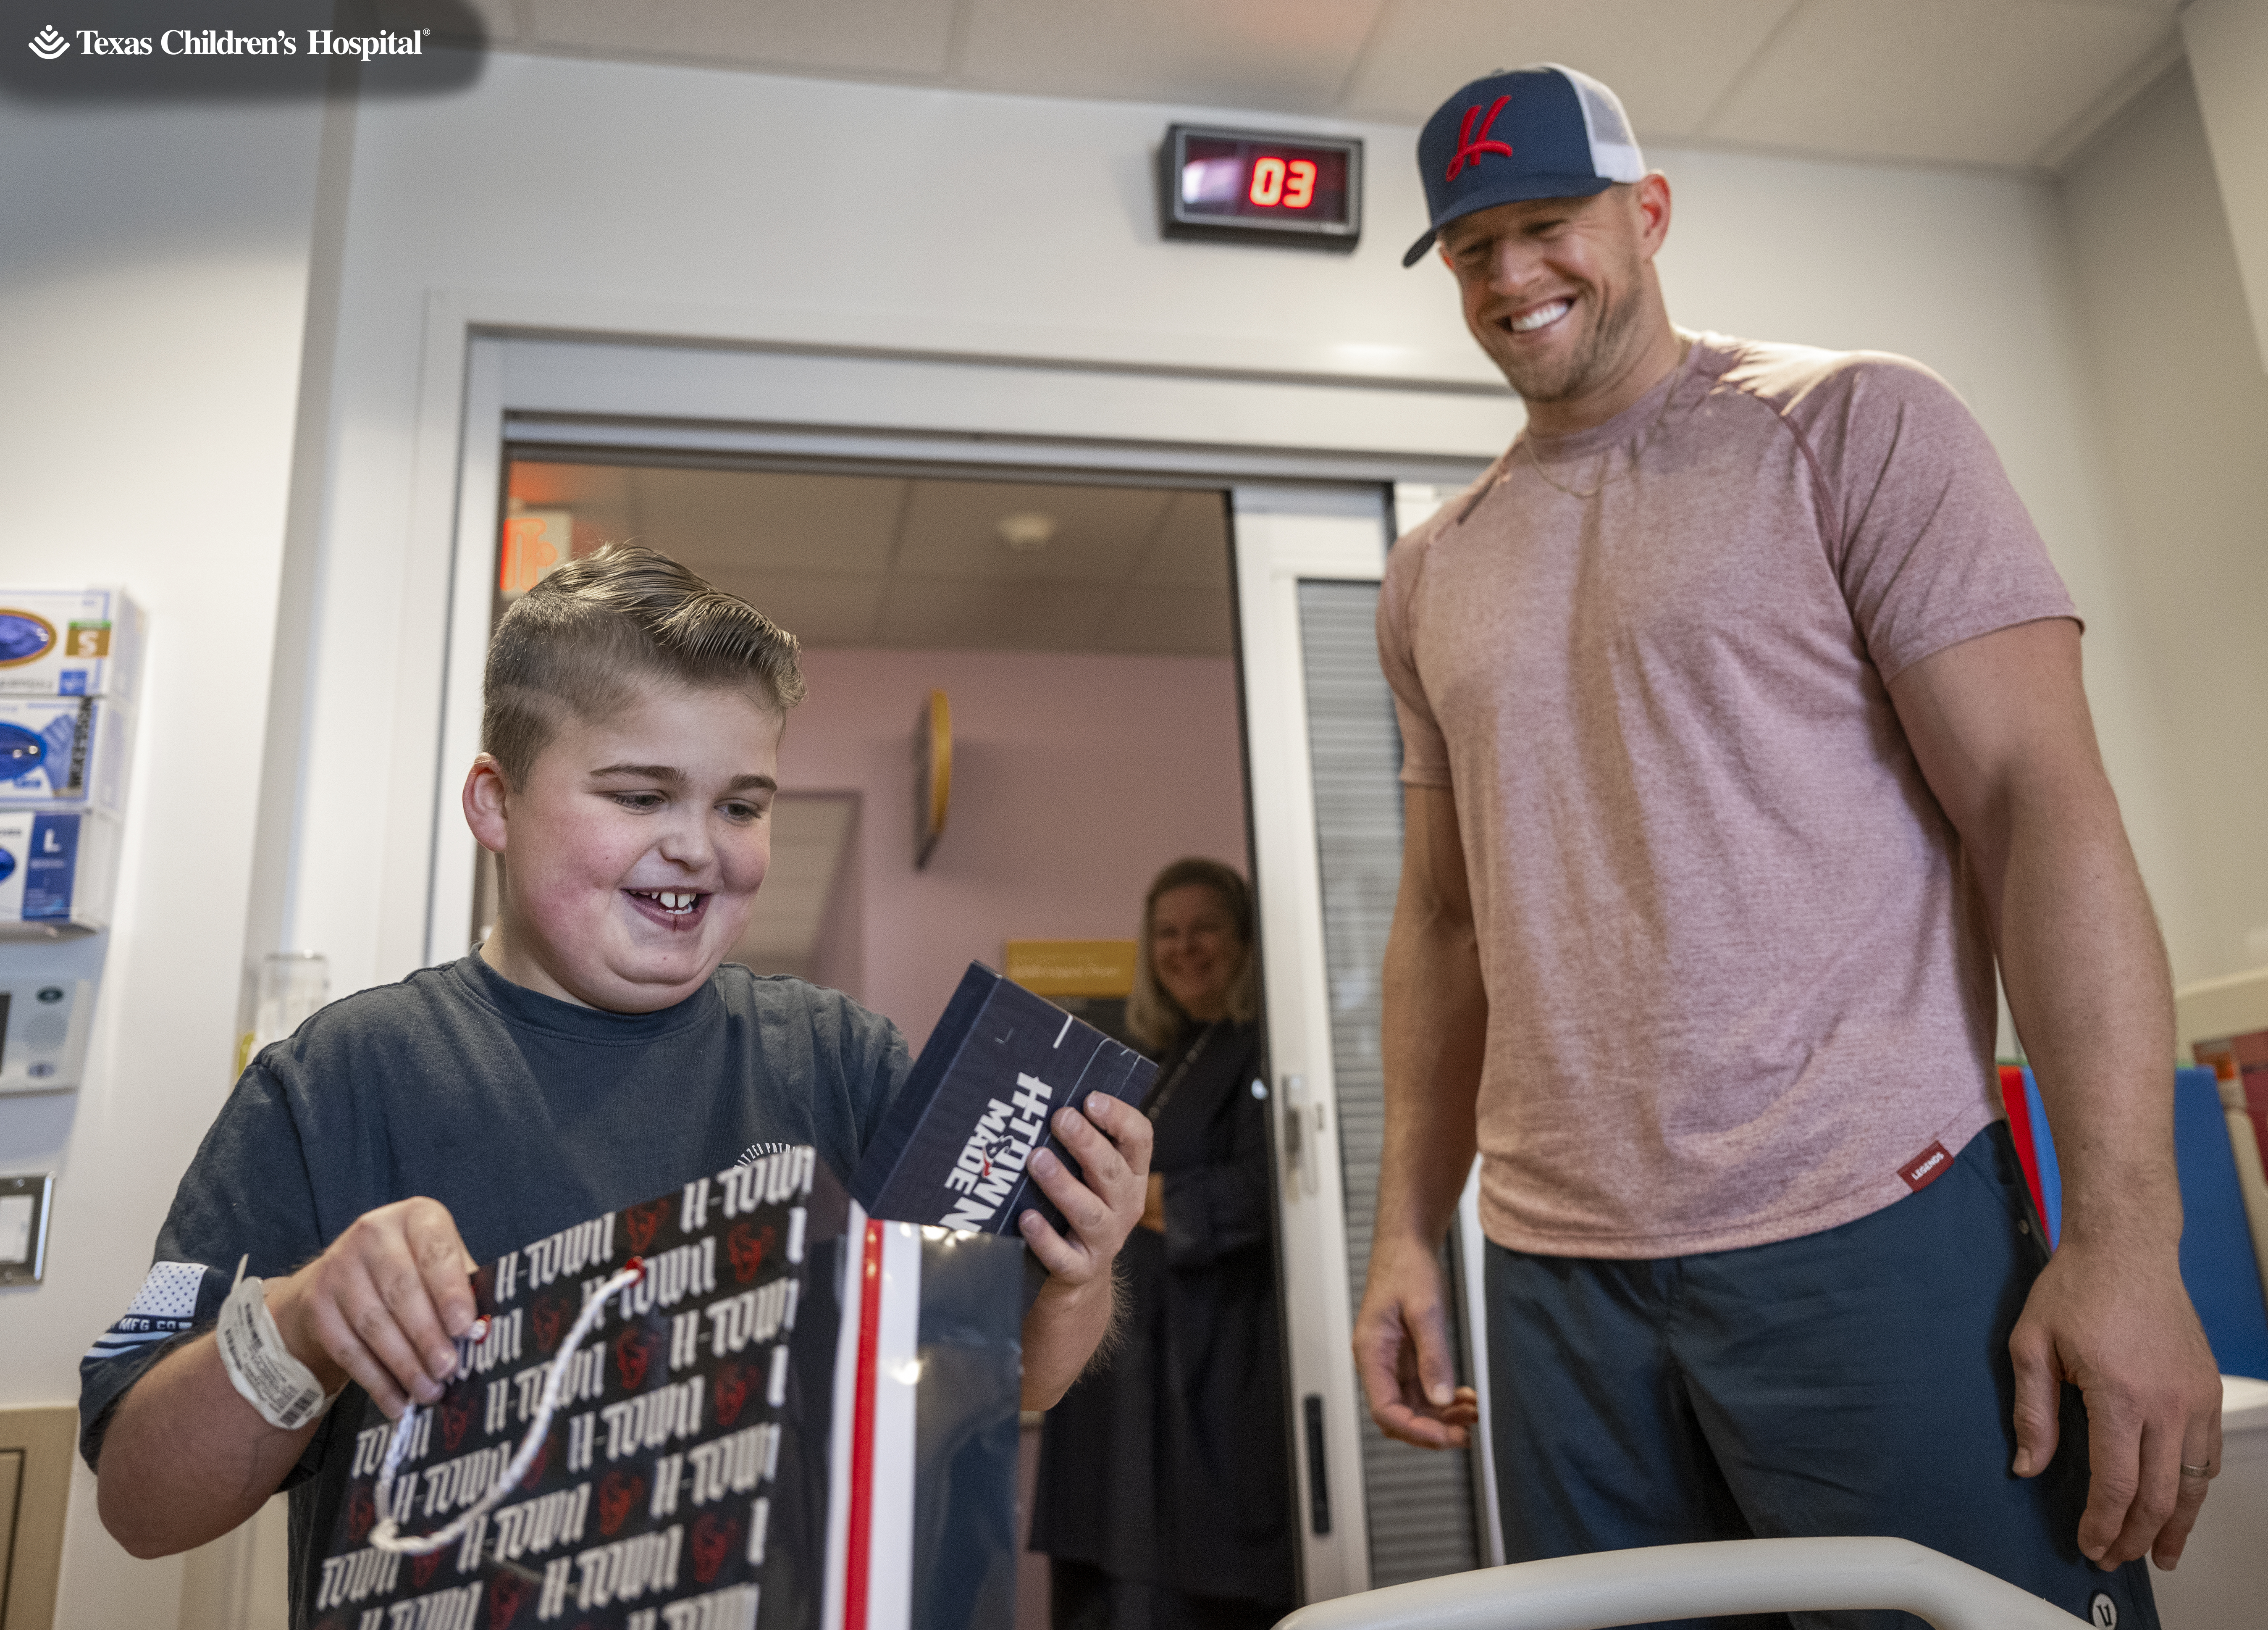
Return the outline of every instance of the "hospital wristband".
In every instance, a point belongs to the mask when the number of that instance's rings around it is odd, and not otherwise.
[[[263,1280],[255,1277],[241,1277],[221,1308],[215,1332],[217,1347],[232,1383],[270,1426],[285,1431],[298,1430],[320,1417],[339,1394],[326,1395],[313,1371],[289,1351],[265,1302]]]

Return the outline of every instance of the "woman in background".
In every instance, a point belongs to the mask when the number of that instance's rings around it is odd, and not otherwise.
[[[1165,867],[1146,893],[1128,1027],[1161,1067],[1145,1107],[1156,1125],[1146,1213],[1120,1254],[1122,1339],[1105,1367],[1091,1370],[1048,1416],[1042,1436],[1031,1546],[1051,1556],[1053,1630],[1263,1630],[1296,1606],[1285,1383],[1276,1294],[1274,1221],[1250,892],[1241,874],[1217,861],[1189,858]]]

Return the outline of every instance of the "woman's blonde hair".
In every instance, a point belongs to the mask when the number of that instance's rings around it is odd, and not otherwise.
[[[1127,1001],[1126,1022],[1130,1032],[1143,1047],[1155,1054],[1172,1045],[1191,1017],[1158,981],[1152,950],[1155,904],[1163,895],[1180,887],[1198,886],[1212,890],[1230,916],[1243,955],[1227,993],[1227,1017],[1238,1022],[1250,1022],[1258,1015],[1257,964],[1254,950],[1254,917],[1250,889],[1239,872],[1219,861],[1193,856],[1167,865],[1152,881],[1145,897],[1133,986]]]

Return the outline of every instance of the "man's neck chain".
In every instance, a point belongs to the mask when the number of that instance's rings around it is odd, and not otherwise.
[[[1608,448],[1602,456],[1598,483],[1587,489],[1572,488],[1557,481],[1548,473],[1535,451],[1533,433],[1524,433],[1521,439],[1535,471],[1545,483],[1562,493],[1585,501],[1596,497],[1609,482],[1608,468],[1611,463],[1612,447]],[[1666,417],[1686,356],[1690,347],[1690,339],[1681,345],[1678,361],[1674,366],[1660,408],[1630,456],[1634,465]]]

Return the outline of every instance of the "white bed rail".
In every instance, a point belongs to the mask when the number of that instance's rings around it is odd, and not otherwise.
[[[1693,1544],[1619,1551],[1511,1565],[1412,1582],[1312,1604],[1282,1620],[1277,1630],[1598,1630],[1657,1620],[1717,1615],[1858,1609],[1904,1610],[1939,1630],[2068,1630],[2085,1622],[1999,1578],[1910,1541],[1888,1538],[1805,1538]]]

